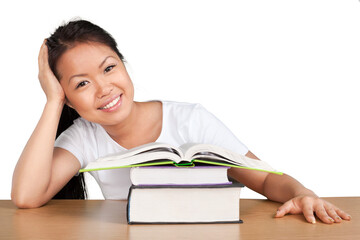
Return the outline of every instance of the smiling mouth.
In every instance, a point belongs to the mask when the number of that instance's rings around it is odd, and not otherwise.
[[[112,108],[114,106],[120,101],[121,97],[122,94],[120,95],[112,101],[103,107],[99,108],[100,110],[104,110]]]

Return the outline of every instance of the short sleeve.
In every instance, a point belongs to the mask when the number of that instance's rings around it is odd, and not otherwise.
[[[75,121],[73,125],[72,125],[67,129],[63,132],[60,135],[55,141],[54,147],[57,147],[62,148],[70,152],[77,158],[80,163],[82,169],[84,166],[84,161],[85,157],[84,150],[84,136],[83,126],[77,122]]]
[[[194,107],[189,124],[189,134],[190,138],[189,141],[217,145],[238,153],[244,155],[248,152],[248,148],[234,135],[230,129],[225,126],[217,117],[208,111],[201,105],[197,103],[196,107]]]

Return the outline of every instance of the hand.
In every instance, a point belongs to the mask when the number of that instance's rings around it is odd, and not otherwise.
[[[307,221],[311,223],[316,223],[315,217],[314,212],[318,218],[325,223],[338,223],[344,220],[350,220],[351,216],[337,207],[330,203],[315,196],[307,195],[301,195],[289,200],[279,207],[275,217],[282,217],[287,214],[299,214],[303,213]]]
[[[65,94],[58,80],[55,76],[50,68],[48,61],[48,49],[46,45],[46,41],[45,39],[41,47],[38,58],[39,72],[38,77],[42,88],[46,95],[48,101],[56,100],[61,102],[62,103],[66,102],[65,101]]]

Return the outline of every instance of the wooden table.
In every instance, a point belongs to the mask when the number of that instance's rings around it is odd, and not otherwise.
[[[315,224],[307,223],[302,215],[289,215],[279,219],[273,218],[277,208],[281,204],[265,200],[244,199],[240,200],[242,224],[195,224],[173,225],[128,225],[126,221],[126,201],[98,200],[52,200],[46,206],[35,209],[17,209],[10,200],[0,200],[0,239],[122,239],[219,239],[223,240],[236,239],[339,239],[360,239],[360,197],[348,197],[344,198],[325,198],[335,204],[352,215],[352,220],[330,225],[324,224],[319,221]]]

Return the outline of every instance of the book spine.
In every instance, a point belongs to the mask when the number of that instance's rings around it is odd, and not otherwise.
[[[150,186],[157,187],[175,187],[180,186],[178,187],[185,186],[202,186],[206,187],[207,186],[211,187],[212,186],[219,186],[230,185],[233,183],[231,182],[226,182],[222,183],[218,183],[200,184],[134,184],[134,186],[147,187],[152,187]]]
[[[239,183],[235,183],[229,182],[231,183],[221,184],[210,184],[192,185],[191,184],[185,185],[175,185],[177,184],[171,185],[132,185],[130,188],[129,192],[129,196],[130,196],[130,192],[132,189],[141,188],[235,188],[233,187],[241,188],[245,186]]]
[[[148,225],[155,224],[221,224],[238,223],[243,223],[243,221],[241,219],[237,221],[222,221],[204,222],[134,222],[128,222],[128,224],[144,224]]]

